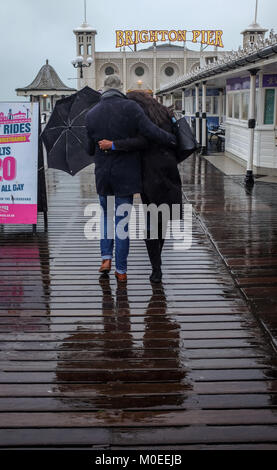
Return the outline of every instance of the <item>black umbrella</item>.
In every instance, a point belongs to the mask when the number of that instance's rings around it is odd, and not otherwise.
[[[67,172],[73,176],[82,169],[93,162],[93,157],[88,153],[89,149],[89,143],[86,128],[85,121],[87,113],[99,100],[101,95],[87,86],[71,96],[58,100],[47,124],[41,136],[47,151],[48,167],[58,169]]]

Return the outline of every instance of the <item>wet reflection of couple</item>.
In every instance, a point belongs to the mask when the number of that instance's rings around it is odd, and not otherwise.
[[[167,302],[165,292],[162,284],[158,285],[152,284],[152,294],[149,300],[145,313],[132,315],[129,303],[127,285],[118,283],[114,297],[108,276],[102,276],[99,281],[102,291],[102,306],[104,333],[112,332],[116,339],[114,344],[107,342],[104,346],[104,354],[107,356],[113,356],[115,352],[113,346],[117,349],[116,357],[123,359],[128,358],[140,359],[144,358],[148,360],[154,358],[151,363],[156,368],[161,365],[160,359],[165,359],[164,353],[167,359],[170,359],[170,364],[174,359],[174,370],[180,369],[178,358],[179,353],[178,349],[180,340],[178,323],[172,320],[167,313]],[[139,291],[139,287],[136,286],[136,296],[140,295]],[[145,360],[142,365],[146,367]],[[141,289],[145,289],[144,285]],[[158,356],[162,354],[161,358]]]
[[[184,400],[184,396],[182,392],[187,390],[188,386],[185,382],[186,372],[181,363],[180,352],[180,325],[167,314],[167,305],[166,296],[162,285],[152,285],[152,293],[145,312],[131,315],[127,288],[125,284],[118,283],[114,296],[108,276],[101,276],[99,281],[102,291],[102,321],[103,329],[99,332],[99,326],[81,327],[65,340],[63,350],[59,354],[57,373],[58,386],[62,393],[71,393],[74,386],[71,381],[80,382],[75,398],[84,394],[79,392],[87,390],[86,397],[86,409],[88,405],[88,399],[91,406],[99,406],[99,386],[102,394],[106,395],[106,399],[101,399],[101,408],[145,408],[153,406],[180,406]],[[76,344],[78,349],[77,355],[82,359],[76,362]],[[152,395],[146,403],[144,398],[148,394]],[[78,369],[78,373],[69,370],[71,368]],[[74,408],[74,399],[71,403]]]

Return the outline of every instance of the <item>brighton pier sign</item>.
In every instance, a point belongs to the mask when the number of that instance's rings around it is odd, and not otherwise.
[[[141,43],[153,42],[154,43],[161,41],[180,42],[184,42],[189,41],[193,43],[201,43],[209,46],[224,47],[222,39],[223,34],[223,30],[194,30],[192,31],[182,30],[116,30],[116,47],[120,47],[134,45]]]

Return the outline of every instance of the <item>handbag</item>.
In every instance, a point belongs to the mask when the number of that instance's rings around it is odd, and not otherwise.
[[[174,126],[174,133],[176,137],[177,141],[177,147],[176,156],[178,163],[180,163],[185,160],[196,151],[199,149],[199,145],[185,117],[183,117],[177,120],[174,120],[173,124]]]

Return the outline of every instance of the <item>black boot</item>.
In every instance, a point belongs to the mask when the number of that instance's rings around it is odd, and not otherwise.
[[[155,268],[157,267],[153,268],[152,273],[150,277],[150,282],[156,284],[161,283],[162,279],[162,273],[161,268]]]
[[[160,283],[162,278],[161,264],[160,247],[160,240],[154,240],[146,239],[145,241],[149,257],[152,267],[152,273],[150,277],[150,282],[155,283]]]
[[[161,255],[162,252],[165,240],[164,239],[160,239],[159,241],[160,253]]]

